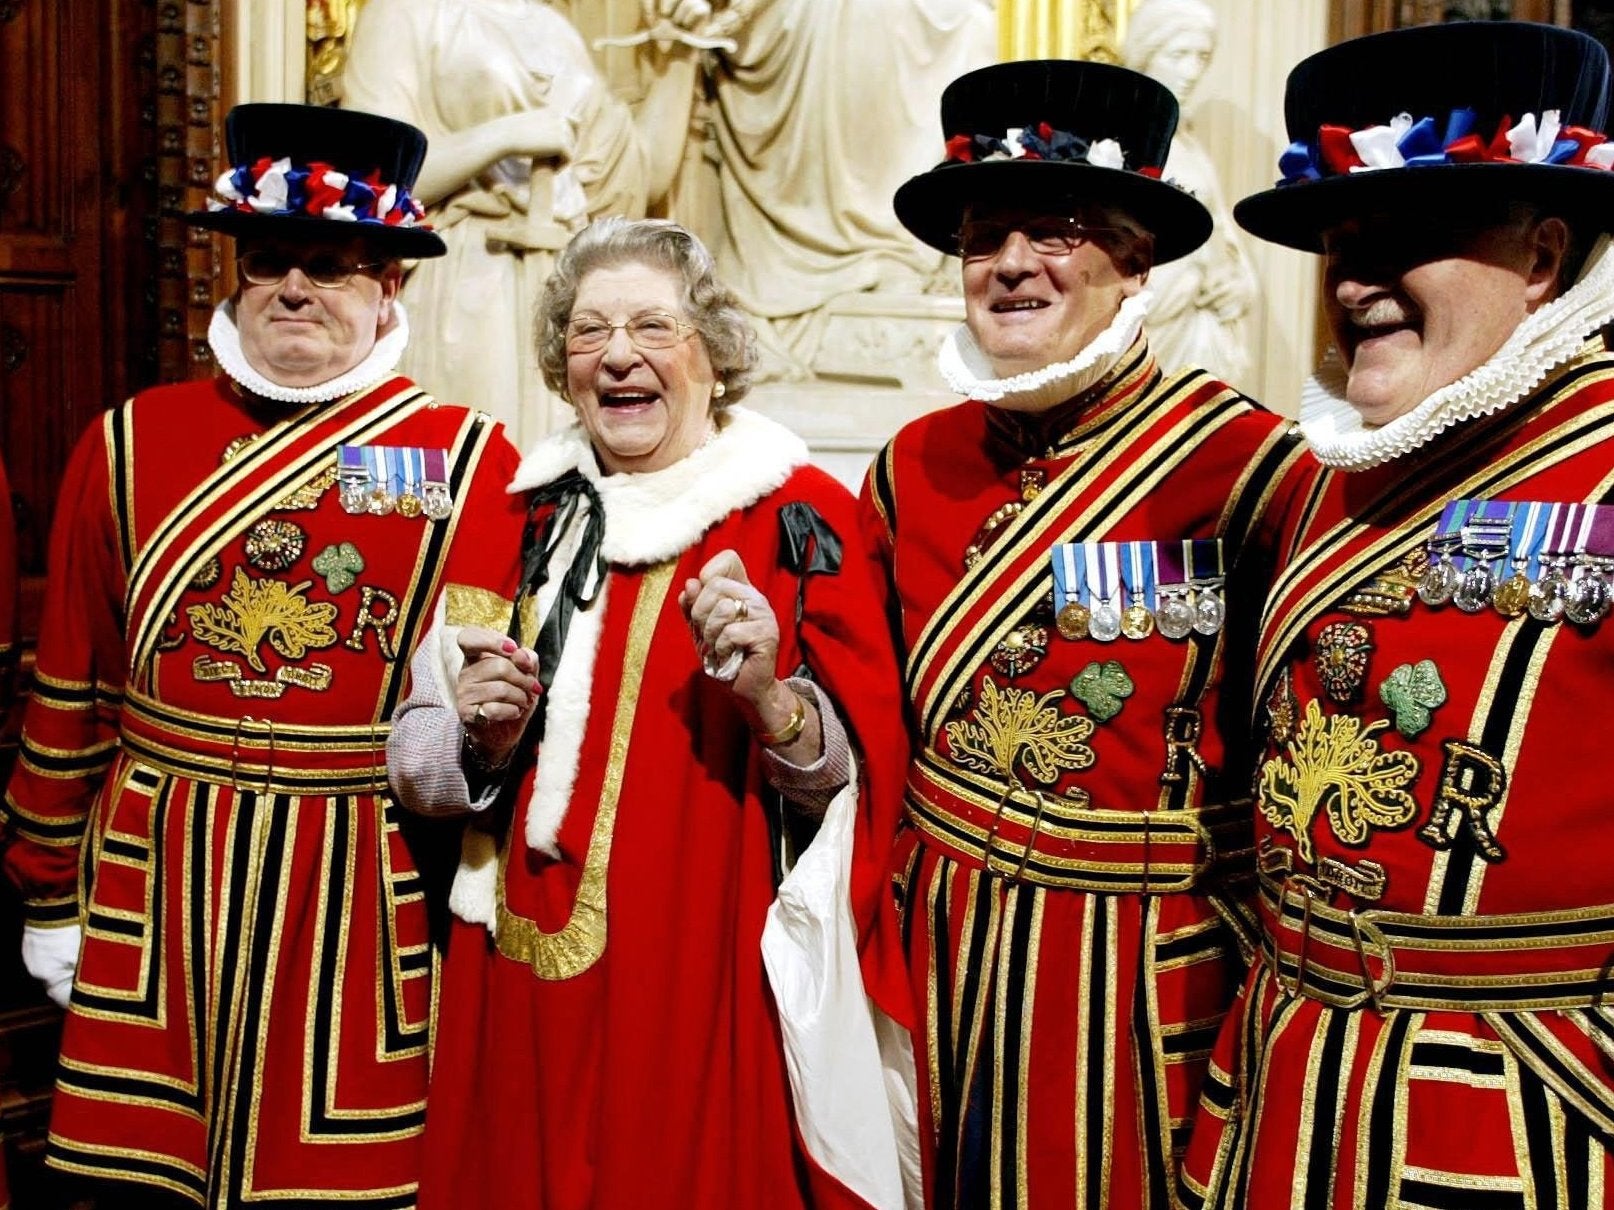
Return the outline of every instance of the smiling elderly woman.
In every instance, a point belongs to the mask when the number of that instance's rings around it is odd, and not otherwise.
[[[779,875],[780,852],[853,776],[859,790],[849,895],[874,993],[901,1010],[904,977],[867,942],[892,920],[883,878],[899,803],[903,747],[898,675],[875,563],[858,544],[851,495],[807,462],[803,442],[772,422],[737,406],[753,357],[751,335],[698,241],[673,223],[600,219],[561,255],[541,308],[540,355],[547,379],[575,406],[578,424],[532,449],[511,486],[531,501],[523,549],[507,551],[509,601],[449,599],[414,663],[414,694],[397,718],[390,758],[394,784],[406,804],[426,813],[469,813],[443,1001],[422,1205],[470,1206],[812,1205],[833,1181],[796,1145],[780,1015],[763,968],[762,931]]]

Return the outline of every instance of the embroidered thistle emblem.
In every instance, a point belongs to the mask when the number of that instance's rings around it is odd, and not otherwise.
[[[186,611],[193,634],[198,640],[217,649],[243,655],[258,673],[267,671],[258,650],[266,638],[274,650],[288,660],[299,660],[309,650],[333,646],[339,639],[330,624],[337,614],[337,606],[329,603],[309,603],[303,595],[313,581],[290,586],[278,580],[254,580],[238,567],[234,574],[231,590],[218,605],[206,604],[189,606]]]
[[[1305,715],[1285,754],[1266,760],[1261,769],[1259,809],[1270,823],[1295,835],[1299,852],[1309,862],[1316,861],[1309,829],[1318,811],[1325,809],[1334,833],[1344,844],[1365,844],[1372,828],[1397,828],[1410,823],[1417,814],[1417,803],[1406,787],[1417,778],[1419,763],[1410,752],[1382,752],[1373,733],[1389,725],[1387,719],[1364,726],[1354,715],[1324,715],[1315,698],[1306,704]]]
[[[1125,700],[1133,694],[1136,686],[1119,661],[1112,660],[1102,663],[1092,662],[1082,669],[1071,683],[1071,694],[1085,706],[1089,714],[1099,722],[1109,721],[1120,712]]]
[[[1360,695],[1370,655],[1374,647],[1371,629],[1366,624],[1355,622],[1336,622],[1326,626],[1318,633],[1315,662],[1324,690],[1333,701],[1344,704],[1355,701]]]
[[[1021,766],[1039,784],[1052,785],[1064,770],[1082,770],[1094,764],[1095,756],[1085,742],[1096,728],[1092,720],[1081,715],[1062,715],[1054,703],[1065,694],[1057,689],[1040,698],[1032,692],[1008,687],[1000,690],[990,676],[983,678],[978,702],[971,718],[947,724],[945,730],[953,759],[963,766],[1017,781],[1016,766]]]
[[[1413,739],[1430,725],[1433,710],[1447,701],[1447,692],[1434,660],[1425,659],[1415,664],[1404,664],[1393,670],[1379,688],[1380,699],[1391,709],[1397,731],[1407,739]]]
[[[364,570],[365,562],[356,547],[351,542],[343,542],[338,545],[327,546],[312,561],[313,570],[325,578],[327,589],[332,594],[340,593],[356,583],[357,574]]]

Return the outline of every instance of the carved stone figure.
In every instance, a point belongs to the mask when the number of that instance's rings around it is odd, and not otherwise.
[[[898,184],[939,160],[942,140],[931,108],[947,80],[996,58],[996,20],[989,0],[732,0],[714,7],[707,30],[733,37],[737,49],[711,59],[711,127],[718,164],[720,226],[709,239],[724,278],[757,322],[764,347],[764,374],[798,379],[812,377],[815,358],[830,326],[826,305],[843,296],[869,292],[910,296],[923,293],[941,267],[942,257],[914,241],[897,223],[889,202]],[[697,0],[660,0],[665,15],[687,17]]]
[[[429,391],[485,409],[506,422],[523,448],[565,420],[565,405],[545,389],[538,369],[532,329],[535,304],[557,251],[592,217],[605,213],[639,216],[672,173],[671,157],[654,150],[682,139],[694,90],[694,62],[685,55],[682,72],[666,70],[639,110],[647,126],[606,85],[577,29],[549,4],[536,0],[366,0],[352,35],[343,82],[345,106],[405,119],[428,133],[429,151],[416,191],[448,248],[447,257],[415,266],[402,289],[416,335],[403,369]]]
[[[1217,15],[1205,0],[1145,0],[1132,15],[1123,49],[1124,65],[1154,77],[1174,93],[1184,110],[1165,169],[1165,176],[1188,188],[1210,211],[1216,224],[1211,238],[1194,254],[1153,270],[1148,283],[1155,297],[1150,312],[1151,345],[1166,371],[1197,365],[1235,386],[1248,385],[1251,365],[1250,321],[1259,293],[1258,283],[1221,188],[1213,162],[1194,134],[1188,102],[1215,50]]]

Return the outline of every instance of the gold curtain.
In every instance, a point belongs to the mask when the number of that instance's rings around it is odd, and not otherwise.
[[[1137,0],[998,0],[1000,59],[1007,60],[1035,58],[1077,58],[1119,63],[1119,50],[1125,36],[1128,18]]]

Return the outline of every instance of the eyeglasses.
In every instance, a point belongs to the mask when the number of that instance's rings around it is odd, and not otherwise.
[[[1047,216],[1031,219],[1008,221],[984,219],[966,221],[957,234],[959,254],[965,260],[978,259],[995,255],[1003,246],[1011,234],[1018,231],[1025,236],[1033,251],[1043,255],[1063,255],[1092,240],[1126,235],[1122,228],[1087,225],[1074,218],[1059,216]]]
[[[598,315],[574,316],[566,325],[567,338],[566,347],[568,353],[582,354],[600,351],[606,347],[617,329],[623,330],[634,345],[640,349],[655,350],[671,348],[695,332],[695,327],[666,313],[653,312],[636,316],[620,323],[610,323]]]
[[[241,254],[237,259],[237,269],[241,278],[253,285],[272,285],[284,280],[293,268],[299,269],[315,287],[327,289],[338,289],[348,284],[355,275],[380,268],[385,262],[352,262],[334,254],[316,253],[304,259],[286,251],[270,249],[254,249]]]

